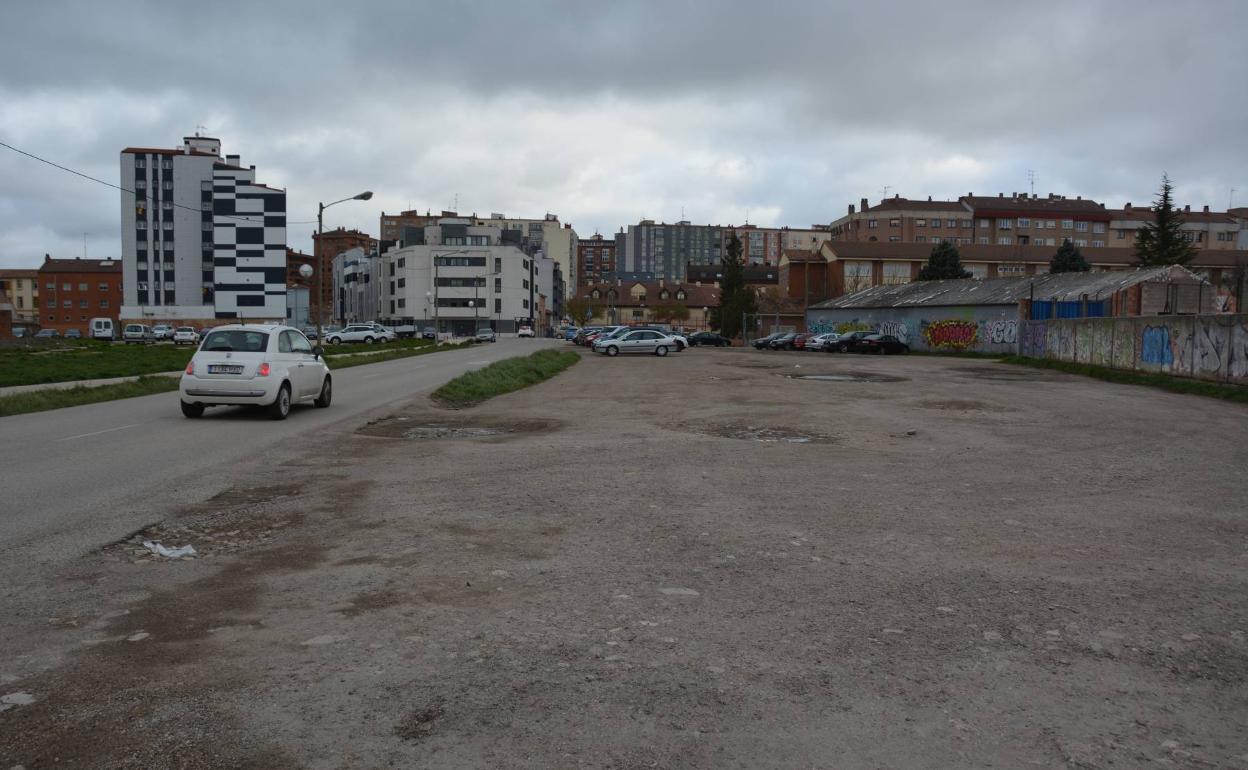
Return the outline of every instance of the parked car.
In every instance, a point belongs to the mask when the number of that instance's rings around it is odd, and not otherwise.
[[[326,339],[330,344],[353,343],[359,343],[372,344],[376,342],[384,343],[396,340],[395,333],[379,325],[369,324],[351,324],[340,330],[326,333]]]
[[[706,331],[701,331],[689,335],[688,341],[691,346],[712,346],[719,347],[731,345],[731,340],[717,333]]]
[[[523,325],[519,327],[517,333],[517,337],[527,337],[531,338],[535,336],[534,331],[532,327],[527,325]]]
[[[159,324],[152,327],[152,333],[157,341],[169,339],[172,339],[174,331],[174,327],[166,324]]]
[[[670,331],[669,327],[645,325],[631,326],[617,327],[617,333],[626,332],[632,330],[646,330],[658,332],[673,339],[676,344],[676,351],[679,352],[690,346],[688,339],[681,333]]]
[[[869,331],[855,331],[840,336],[836,342],[832,349],[840,353],[854,352],[861,339],[873,333]]]
[[[114,340],[115,336],[115,324],[113,319],[105,317],[97,317],[91,319],[89,323],[90,337],[94,339]]]
[[[478,342],[497,342],[497,337],[495,331],[491,328],[487,327],[483,327],[477,330],[475,337]]]
[[[636,330],[629,329],[620,335],[596,341],[593,346],[594,352],[602,353],[608,356],[613,357],[623,353],[653,353],[658,356],[666,356],[669,351],[676,348],[676,341],[671,337],[660,332],[646,329]]]
[[[81,330],[77,329],[67,329],[64,335],[64,339],[82,339],[83,337]]]
[[[783,332],[776,332],[754,340],[752,344],[757,349],[769,349],[770,343],[784,334]]]
[[[180,381],[181,410],[187,418],[199,418],[207,407],[222,405],[256,405],[266,407],[271,417],[278,420],[286,418],[293,403],[311,403],[320,408],[328,407],[332,399],[332,379],[319,346],[315,348],[299,330],[281,325],[231,325],[214,328],[189,362]]]
[[[422,339],[429,340],[437,340],[437,332],[435,328],[431,326],[427,326],[422,329],[421,335]]]
[[[60,338],[60,334],[59,330],[50,328],[40,329],[34,336],[37,339],[41,339]]]
[[[768,344],[769,349],[774,350],[789,350],[794,349],[794,340],[798,335],[794,332],[790,332],[781,335],[770,341]]]
[[[152,328],[143,324],[127,324],[123,331],[123,341],[127,344],[153,344],[156,340]]]
[[[815,335],[807,333],[796,334],[791,344],[793,350],[804,350],[808,339],[809,339]]]
[[[590,335],[602,330],[605,327],[597,326],[586,326],[579,330],[573,339],[574,342],[579,345],[587,345],[587,339]]]
[[[829,345],[834,344],[840,335],[833,333],[823,333],[814,335],[807,340],[804,349],[807,351],[827,351]]]
[[[177,327],[174,332],[172,338],[175,345],[189,344],[192,345],[199,344],[200,336],[193,327]]]
[[[909,347],[892,335],[869,334],[861,339],[854,350],[860,353],[872,353],[881,355],[890,354],[903,354],[909,351]]]
[[[564,330],[564,339],[568,341],[574,341],[576,337],[580,330],[576,327],[569,327]]]

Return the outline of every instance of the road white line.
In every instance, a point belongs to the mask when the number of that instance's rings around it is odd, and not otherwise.
[[[131,427],[135,427],[139,424],[131,424],[103,430],[56,439],[55,441],[59,442],[94,436],[121,430],[127,429]]]

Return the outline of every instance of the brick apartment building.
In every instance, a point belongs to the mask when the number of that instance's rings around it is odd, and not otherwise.
[[[13,303],[3,289],[0,289],[0,339],[7,339],[12,338],[15,319],[15,314]]]
[[[323,285],[319,283],[315,271],[310,284],[310,300],[314,313],[316,304],[316,287],[320,285],[321,291],[322,323],[331,321],[334,306],[333,279],[334,272],[333,261],[335,257],[354,248],[358,248],[369,254],[377,252],[379,244],[378,240],[363,232],[353,229],[336,228],[319,235],[313,235],[314,246],[313,263],[314,270],[319,266],[324,276]],[[288,253],[288,280],[290,266]]]
[[[39,310],[38,273],[37,269],[0,269],[0,291],[6,295],[13,307],[13,321],[18,324],[34,324],[38,322]]]
[[[616,242],[615,238],[605,239],[601,234],[596,234],[591,238],[577,240],[576,271],[575,279],[577,288],[604,281],[604,273],[614,273],[616,269]]]
[[[54,259],[47,256],[38,271],[41,327],[58,329],[63,334],[72,329],[80,331],[84,337],[88,335],[90,318],[109,317],[117,325],[123,297],[121,260],[67,259]]]
[[[437,224],[438,220],[444,218],[455,218],[460,215],[455,212],[442,210],[439,214],[434,214],[428,210],[423,214],[416,210],[407,210],[397,214],[381,213],[379,231],[381,240],[391,240],[396,241],[404,239],[404,228],[411,228],[422,231],[424,227]]]

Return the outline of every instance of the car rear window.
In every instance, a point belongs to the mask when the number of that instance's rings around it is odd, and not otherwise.
[[[227,330],[211,332],[201,349],[208,351],[262,352],[267,348],[268,333],[250,330]]]

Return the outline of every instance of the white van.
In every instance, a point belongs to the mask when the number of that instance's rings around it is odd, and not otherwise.
[[[112,318],[91,318],[89,328],[89,337],[92,339],[98,339],[111,340],[115,339],[115,326]]]
[[[155,337],[151,327],[143,324],[129,324],[124,328],[123,335],[123,339],[126,344],[153,344],[155,341]]]

